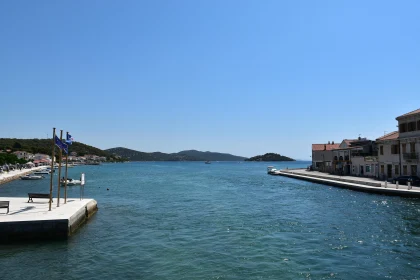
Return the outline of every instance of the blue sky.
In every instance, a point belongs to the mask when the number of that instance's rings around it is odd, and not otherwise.
[[[300,159],[310,159],[311,144],[359,137],[375,138],[396,129],[395,117],[420,107],[420,1],[246,1],[242,0],[182,1],[18,1],[0,1],[0,118],[0,138],[45,138],[52,135],[52,127],[71,132],[75,140],[104,149],[120,146],[142,151],[176,152],[187,149],[224,152],[245,156],[274,152]]]

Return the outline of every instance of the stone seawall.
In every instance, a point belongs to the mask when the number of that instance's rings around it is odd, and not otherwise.
[[[3,184],[10,182],[14,180],[20,179],[20,177],[31,173],[37,170],[26,170],[18,173],[10,176],[6,176],[9,174],[0,174],[0,185]]]
[[[420,190],[396,189],[389,188],[372,186],[357,183],[353,183],[336,180],[337,179],[318,178],[314,176],[303,175],[299,174],[295,174],[291,172],[285,172],[281,171],[276,173],[276,175],[288,177],[312,182],[327,185],[344,188],[365,192],[380,194],[387,195],[404,196],[405,197],[420,198]]]

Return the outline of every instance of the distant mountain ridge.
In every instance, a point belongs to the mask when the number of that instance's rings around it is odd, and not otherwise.
[[[187,150],[176,153],[165,153],[157,152],[147,153],[121,147],[115,147],[117,148],[106,149],[105,151],[109,153],[117,155],[128,159],[131,161],[242,161],[246,159],[245,157],[237,156],[225,153],[209,152],[203,152],[195,150]]]
[[[27,139],[5,138],[0,138],[0,150],[6,150],[10,149],[12,151],[24,151],[35,154],[35,153],[39,153],[51,155],[52,149],[52,139]],[[104,151],[95,147],[84,144],[80,142],[73,142],[69,147],[69,152],[76,152],[80,156],[91,154],[99,156],[109,157],[112,155]]]

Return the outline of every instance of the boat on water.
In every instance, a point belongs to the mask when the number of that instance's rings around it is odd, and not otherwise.
[[[41,170],[33,172],[33,174],[38,175],[44,175],[44,174],[46,175],[51,173],[50,170]]]
[[[273,166],[268,166],[267,169],[267,174],[273,174],[277,171],[279,171]]]
[[[67,186],[81,185],[81,181],[79,180],[68,178],[67,181]],[[65,186],[65,182],[66,182],[65,180],[61,180],[61,186]]]
[[[205,164],[211,164],[211,162],[210,161],[206,161]]]
[[[28,174],[30,175],[21,176],[20,178],[23,180],[37,180],[42,179],[45,177],[40,175]]]

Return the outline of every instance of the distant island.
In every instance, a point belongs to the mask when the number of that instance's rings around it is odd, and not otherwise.
[[[267,153],[263,155],[258,155],[244,160],[247,161],[295,161],[294,159],[274,153]]]
[[[107,149],[106,152],[111,154],[126,158],[130,161],[243,161],[247,158],[224,153],[211,152],[207,151],[205,152],[194,150],[187,150],[176,153],[172,153],[152,152],[150,153],[138,151],[121,147],[117,147],[115,148]]]

